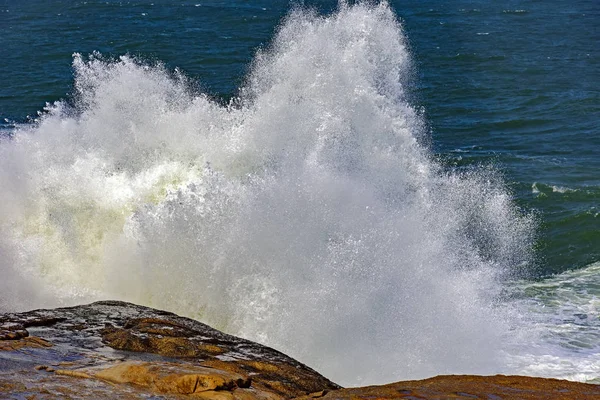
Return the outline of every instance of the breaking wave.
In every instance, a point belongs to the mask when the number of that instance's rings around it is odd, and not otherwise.
[[[489,168],[460,173],[443,170],[426,146],[426,123],[405,92],[411,76],[411,60],[403,30],[387,3],[350,5],[343,4],[328,17],[298,8],[284,20],[270,48],[258,52],[240,94],[226,106],[197,91],[184,74],[126,56],[110,60],[99,54],[74,56],[75,90],[70,100],[49,105],[35,124],[19,126],[0,143],[0,308],[10,310],[71,304],[100,299],[120,299],[169,310],[201,320],[217,328],[276,347],[341,383],[379,383],[444,373],[492,373],[504,370],[502,344],[514,327],[513,311],[501,301],[504,280],[530,263],[534,222],[515,207],[498,174]]]

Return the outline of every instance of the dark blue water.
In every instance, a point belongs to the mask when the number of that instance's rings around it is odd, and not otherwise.
[[[541,273],[550,273],[583,266],[600,259],[600,132],[598,126],[600,111],[600,5],[596,0],[556,1],[512,1],[499,4],[491,2],[393,1],[393,5],[406,30],[415,61],[412,91],[415,105],[423,108],[431,133],[432,147],[449,168],[467,168],[474,164],[493,164],[505,174],[507,184],[523,208],[538,213],[540,223],[538,245]],[[169,70],[178,68],[193,80],[198,89],[226,102],[243,82],[256,49],[267,46],[281,20],[292,7],[287,1],[51,1],[2,1],[0,9],[0,68],[2,79],[0,86],[0,114],[2,131],[7,132],[13,124],[34,119],[45,103],[68,98],[73,85],[72,54],[76,52],[86,55],[96,51],[113,58],[128,53],[150,63],[164,63]],[[326,14],[336,7],[335,1],[305,1],[305,5]]]
[[[507,179],[524,207],[540,211],[541,222],[539,247],[547,272],[584,265],[600,257],[600,224],[598,218],[600,203],[600,137],[598,127],[600,112],[600,31],[598,27],[600,8],[597,2],[532,1],[520,2],[513,1],[500,4],[475,4],[468,2],[455,2],[433,5],[426,1],[418,10],[397,5],[405,22],[418,59],[419,79],[419,97],[425,105],[432,128],[435,148],[452,164],[463,165],[475,162],[495,162],[507,173]]]

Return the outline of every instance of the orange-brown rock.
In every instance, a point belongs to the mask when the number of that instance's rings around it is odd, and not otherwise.
[[[509,399],[548,400],[571,400],[600,399],[600,386],[563,380],[517,376],[505,376],[501,375],[491,376],[449,375],[420,380],[399,382],[386,385],[344,389],[316,393],[299,398],[298,400],[320,399],[325,400],[394,399],[423,399],[432,400],[463,399],[467,400],[478,399],[494,400]]]
[[[207,391],[229,391],[239,388],[249,388],[251,383],[250,378],[237,374],[225,371],[193,365],[183,365],[175,363],[157,362],[123,362],[111,367],[92,373],[94,377],[116,383],[131,383],[147,387],[159,393],[191,394]]]
[[[0,351],[12,351],[21,349],[25,347],[36,348],[41,348],[52,347],[51,343],[45,340],[38,337],[29,336],[23,338],[11,340],[0,340]]]

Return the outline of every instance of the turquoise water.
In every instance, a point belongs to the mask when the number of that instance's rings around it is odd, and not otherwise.
[[[600,376],[597,268],[600,260],[600,54],[600,8],[595,0],[487,3],[426,1],[392,1],[389,8],[341,5],[333,1],[305,1],[303,7],[283,1],[57,1],[0,2],[0,130],[2,195],[0,265],[8,278],[0,308],[23,308],[109,297],[127,299],[180,312],[277,347],[347,382],[373,382],[382,370],[390,371],[387,380],[460,372],[516,372],[594,381]],[[381,343],[372,349],[378,360],[350,353],[367,339]],[[336,318],[313,321],[324,310],[335,310]],[[389,369],[400,353],[408,365]],[[338,363],[319,358],[331,352]],[[296,323],[280,323],[282,315]],[[506,335],[520,338],[507,344]]]

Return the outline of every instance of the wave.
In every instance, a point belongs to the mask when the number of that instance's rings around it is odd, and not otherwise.
[[[515,300],[515,306],[527,317],[530,328],[529,333],[538,337],[543,346],[534,346],[528,341],[521,343],[518,350],[514,349],[510,353],[510,358],[514,368],[528,375],[550,377],[596,383],[600,383],[600,362],[598,358],[600,351],[600,315],[598,311],[600,302],[600,263],[594,263],[580,269],[569,271],[537,281],[517,281],[510,285],[510,290]]]
[[[531,193],[539,195],[546,195],[544,196],[555,194],[559,196],[564,195],[574,199],[593,199],[600,196],[600,188],[596,186],[586,185],[578,185],[578,187],[570,187],[540,183],[538,182],[534,182],[531,187]]]
[[[503,10],[503,13],[508,14],[525,14],[530,12],[528,10],[520,9],[515,9],[513,10]]]
[[[69,100],[48,105],[36,123],[17,127],[0,146],[0,273],[0,308],[9,310],[72,304],[95,299],[122,299],[177,312],[201,320],[217,328],[274,346],[342,383],[376,383],[448,373],[494,373],[504,370],[502,345],[514,327],[514,310],[501,301],[504,280],[523,271],[531,261],[535,220],[517,209],[497,172],[487,167],[462,173],[444,171],[424,144],[426,122],[410,103],[406,90],[412,75],[411,57],[402,28],[388,4],[361,3],[351,6],[342,3],[337,11],[327,16],[297,8],[282,23],[270,47],[258,52],[239,95],[225,106],[198,92],[184,74],[126,56],[111,60],[96,53],[86,58],[74,55],[74,94]]]

